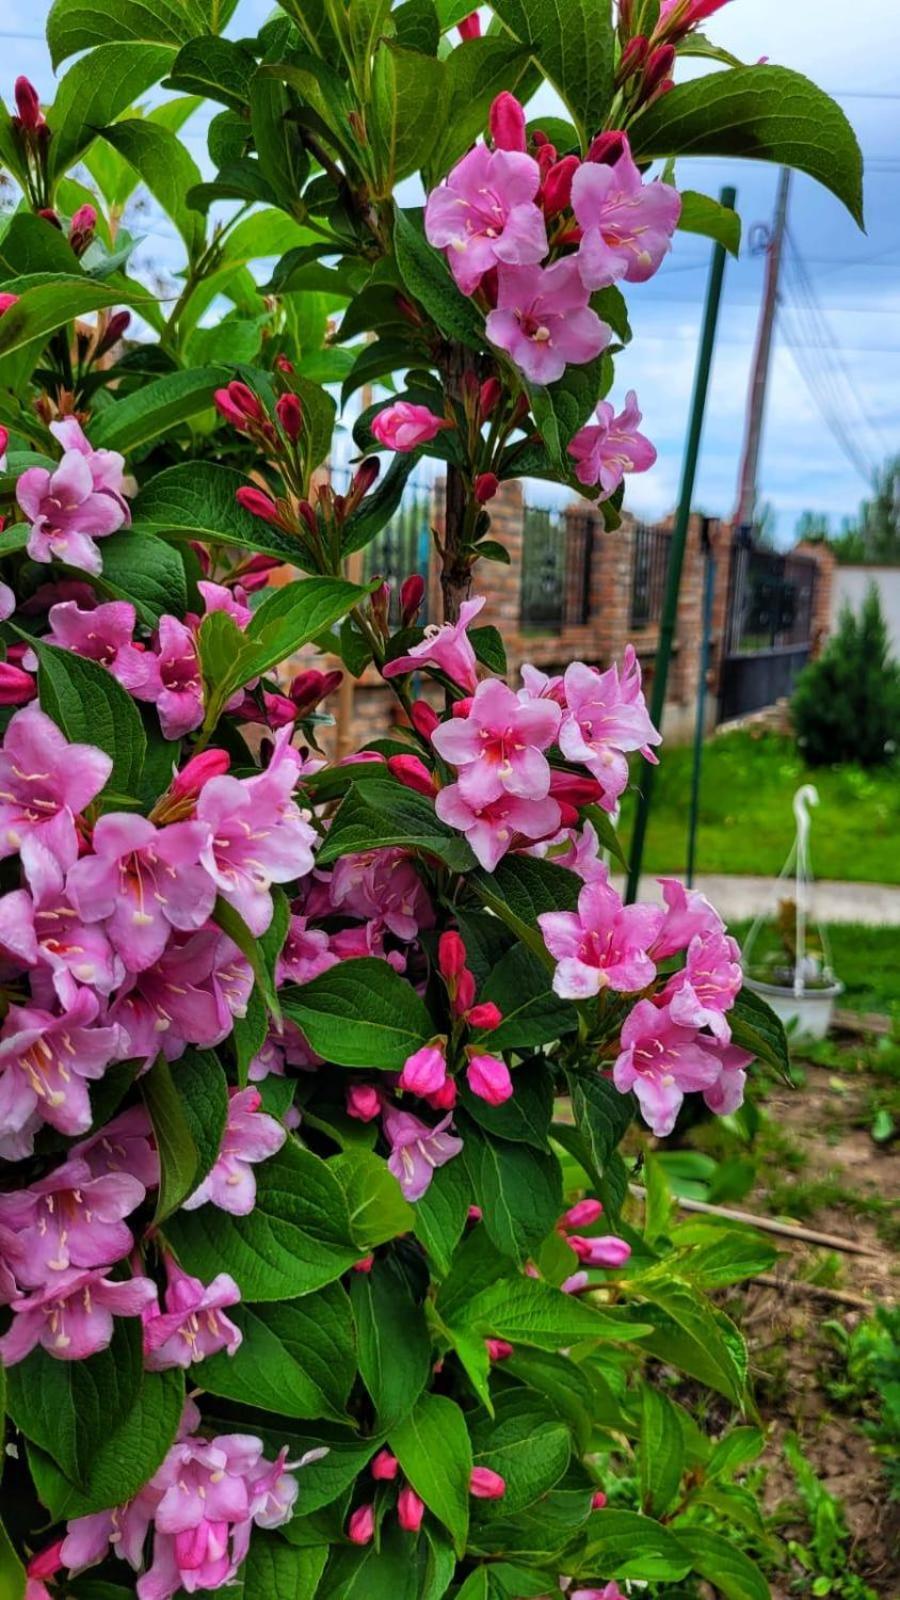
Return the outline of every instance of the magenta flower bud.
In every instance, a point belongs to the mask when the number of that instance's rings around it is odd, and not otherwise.
[[[475,1002],[476,984],[473,972],[466,968],[460,974],[455,983],[454,1012],[457,1016],[462,1016],[469,1012]]]
[[[514,1353],[514,1348],[512,1344],[502,1339],[489,1338],[485,1340],[485,1345],[490,1361],[495,1363],[503,1361],[512,1357]]]
[[[482,1208],[476,1205],[469,1205],[467,1212],[467,1219],[469,1222],[476,1223],[481,1221],[483,1217],[483,1213]]]
[[[592,1497],[591,1504],[592,1510],[604,1509],[607,1504],[607,1496],[603,1490],[596,1490]]]
[[[294,723],[298,717],[298,710],[293,701],[285,695],[263,691],[263,698],[266,724],[274,730]]]
[[[266,418],[261,402],[254,392],[244,383],[238,380],[232,380],[228,386],[228,394],[235,405],[249,421],[261,422]]]
[[[270,573],[283,564],[276,558],[257,553],[241,567],[238,575],[242,586],[247,593],[252,593],[266,586]]]
[[[603,787],[598,780],[586,774],[579,774],[559,769],[551,769],[550,794],[559,801],[567,801],[570,805],[579,806],[598,802],[603,796]]]
[[[408,453],[433,440],[440,431],[455,426],[452,421],[438,416],[428,407],[401,400],[383,409],[372,420],[371,431],[376,440],[385,448],[401,453]]]
[[[495,1106],[505,1103],[513,1095],[513,1085],[509,1071],[502,1059],[486,1054],[472,1054],[469,1059],[466,1075],[468,1086],[472,1093],[489,1104]]]
[[[503,1014],[495,1003],[487,1001],[474,1006],[469,1011],[466,1019],[470,1027],[482,1031],[493,1031],[502,1024]]]
[[[506,1492],[506,1482],[500,1474],[487,1467],[474,1467],[471,1472],[470,1483],[470,1493],[474,1498],[489,1500],[502,1498]]]
[[[524,152],[526,148],[526,122],[524,108],[510,91],[503,91],[495,99],[490,109],[489,124],[491,139],[495,149]]]
[[[275,362],[275,368],[288,376],[294,372],[294,365],[286,355],[282,353],[277,356]]]
[[[430,741],[432,733],[440,724],[440,720],[433,708],[425,701],[420,700],[412,703],[409,713],[411,723],[415,730],[422,738]]]
[[[422,1047],[407,1059],[398,1082],[398,1087],[404,1091],[419,1095],[433,1094],[441,1089],[447,1075],[444,1041],[439,1041]]]
[[[397,1513],[400,1525],[405,1531],[417,1532],[421,1526],[424,1517],[425,1509],[424,1503],[421,1499],[409,1485],[405,1485],[401,1490],[398,1499]]]
[[[583,1237],[576,1235],[569,1235],[568,1243],[580,1260],[587,1265],[614,1269],[623,1265],[631,1256],[631,1246],[625,1241],[614,1236]]]
[[[80,257],[87,249],[94,238],[97,220],[97,213],[92,204],[85,204],[76,211],[71,220],[69,236],[69,242],[75,254]]]
[[[608,130],[597,135],[592,142],[588,150],[587,161],[593,163],[614,166],[619,160],[624,152],[626,145],[626,135],[620,130]]]
[[[645,98],[650,98],[670,77],[676,61],[676,51],[673,44],[665,44],[656,49],[648,59],[643,78],[642,93]]]
[[[399,1469],[398,1459],[385,1447],[373,1459],[370,1469],[372,1477],[377,1481],[393,1481],[397,1476]]]
[[[374,1536],[374,1507],[370,1504],[359,1507],[352,1514],[348,1523],[347,1532],[348,1540],[357,1545],[365,1545],[371,1542]]]
[[[310,669],[297,675],[291,684],[290,695],[297,709],[297,715],[307,715],[342,682],[343,674],[338,668],[323,674],[315,669]]]
[[[560,1287],[561,1293],[572,1295],[580,1294],[588,1288],[590,1283],[589,1274],[585,1271],[578,1271],[564,1280]]]
[[[475,477],[474,492],[476,501],[482,505],[493,499],[499,490],[499,479],[494,473],[486,472]]]
[[[573,178],[581,163],[577,155],[567,155],[553,164],[544,178],[541,191],[541,199],[544,212],[547,217],[552,217],[568,208],[571,198]]]
[[[458,22],[458,31],[463,41],[479,38],[482,32],[479,14],[476,10]]]
[[[97,354],[101,355],[106,353],[114,347],[124,335],[131,322],[131,314],[126,309],[113,314],[107,323],[105,331],[97,347]]]
[[[41,109],[38,92],[27,77],[21,76],[15,80],[14,93],[19,125],[24,131],[33,132],[44,126],[45,122]]]
[[[382,1095],[375,1087],[364,1084],[354,1084],[347,1090],[346,1107],[348,1115],[356,1119],[367,1123],[372,1121],[381,1113]]]
[[[440,936],[438,948],[438,963],[441,974],[445,979],[458,978],[466,968],[467,953],[464,942],[457,931],[449,930]]]
[[[424,1097],[427,1104],[436,1110],[449,1111],[453,1109],[457,1102],[458,1094],[456,1082],[449,1074],[439,1089]]]
[[[0,427],[0,457],[4,456],[8,448],[9,436],[7,428]]]
[[[15,294],[7,292],[0,292],[0,317],[19,301],[19,296]]]
[[[251,514],[275,526],[281,526],[281,516],[275,503],[270,496],[263,491],[251,486],[238,488],[235,495],[236,501],[242,508]]]
[[[565,1228],[576,1228],[592,1226],[602,1214],[604,1209],[602,1203],[592,1198],[587,1198],[571,1206],[563,1216],[562,1221]]]
[[[300,400],[294,392],[286,392],[279,397],[275,406],[276,415],[283,431],[290,443],[296,443],[302,430],[303,422],[303,412]]]
[[[468,696],[460,699],[454,702],[451,712],[452,717],[456,719],[464,720],[468,718],[470,714],[474,697]]]
[[[191,758],[173,779],[169,789],[170,795],[178,799],[192,799],[198,796],[207,782],[213,778],[226,774],[230,767],[230,757],[224,750],[208,749]]]
[[[482,418],[486,420],[492,415],[502,396],[502,386],[498,378],[492,377],[483,382],[480,388],[479,399],[479,407]]]
[[[617,83],[622,84],[642,68],[647,58],[649,48],[648,39],[640,34],[631,38],[622,53],[616,75]]]
[[[238,429],[243,429],[246,421],[244,414],[238,406],[232,400],[227,388],[220,388],[214,391],[213,398],[214,405],[224,419]]]
[[[437,791],[434,778],[419,758],[413,754],[402,754],[387,758],[387,767],[394,777],[406,787],[429,798],[433,799]]]
[[[34,699],[37,693],[36,681],[28,672],[8,662],[0,662],[0,705],[8,706],[25,704]]]
[[[400,590],[401,618],[402,625],[407,627],[413,625],[424,599],[426,586],[424,577],[417,572],[408,576],[403,583]]]
[[[52,206],[38,209],[37,215],[59,231],[62,232],[62,223],[58,214]]]
[[[64,1540],[59,1540],[42,1551],[36,1553],[29,1562],[27,1568],[27,1576],[32,1579],[39,1580],[52,1577],[59,1572],[64,1564],[61,1557],[61,1551]]]
[[[368,1275],[373,1269],[375,1258],[373,1253],[370,1253],[353,1264],[352,1270],[358,1273]]]

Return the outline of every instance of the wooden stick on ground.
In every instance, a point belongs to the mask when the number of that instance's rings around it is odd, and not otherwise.
[[[858,1242],[816,1230],[807,1229],[799,1225],[785,1223],[738,1210],[723,1207],[696,1200],[675,1196],[675,1204],[684,1210],[740,1223],[776,1235],[849,1253],[880,1259],[880,1252]],[[646,1197],[646,1191],[641,1185],[631,1184],[630,1191],[641,1199]]]
[[[757,1274],[749,1281],[774,1288],[789,1294],[806,1295],[826,1299],[843,1305],[872,1311],[873,1303],[872,1299],[846,1291],[836,1289],[802,1280],[784,1278],[771,1274]]]

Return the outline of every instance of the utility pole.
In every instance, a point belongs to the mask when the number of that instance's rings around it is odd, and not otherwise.
[[[758,493],[758,469],[763,430],[765,407],[778,301],[778,293],[791,181],[791,170],[783,166],[779,176],[774,223],[765,246],[767,255],[765,285],[748,400],[748,410],[735,520],[738,529],[749,528],[753,523]]]

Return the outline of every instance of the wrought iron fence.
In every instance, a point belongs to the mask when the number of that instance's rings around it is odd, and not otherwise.
[[[644,627],[661,620],[671,546],[670,531],[638,522],[635,529],[635,535],[630,622],[632,628]]]
[[[742,548],[736,552],[732,571],[727,646],[729,654],[734,655],[795,648],[808,643],[811,633],[817,574],[816,562],[802,555],[781,555],[771,551]]]
[[[583,625],[589,619],[591,602],[591,576],[594,546],[594,518],[592,514],[525,505],[524,510],[520,617],[523,628],[559,631],[565,626]]]

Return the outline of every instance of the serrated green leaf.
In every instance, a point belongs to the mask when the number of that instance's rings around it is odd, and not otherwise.
[[[434,1028],[426,1008],[410,984],[397,974],[386,961],[365,957],[339,964],[305,985],[285,987],[280,994],[285,1014],[297,1023],[317,1053],[338,1065],[401,1072],[406,1059],[433,1036]]]
[[[378,1430],[388,1434],[408,1416],[428,1382],[432,1359],[431,1342],[422,1307],[414,1299],[405,1278],[390,1260],[376,1261],[370,1273],[353,1274],[350,1287],[352,1306],[357,1329],[359,1372],[376,1409]]]
[[[93,581],[101,592],[133,604],[140,619],[154,629],[163,613],[181,617],[189,607],[185,567],[179,553],[161,539],[146,532],[123,528],[103,542],[103,572]]]
[[[737,996],[734,1006],[728,1014],[734,1044],[753,1053],[757,1057],[775,1068],[786,1082],[791,1083],[790,1054],[784,1026],[781,1020],[763,998],[745,985]]]
[[[539,1280],[523,1276],[502,1280],[476,1293],[453,1318],[489,1336],[554,1352],[580,1341],[597,1340],[624,1343],[642,1336],[638,1325],[609,1308],[598,1309],[575,1296],[568,1295]],[[650,1331],[649,1319],[644,1331]]]
[[[424,236],[420,215],[398,209],[395,222],[394,243],[398,266],[406,289],[413,299],[419,301],[445,335],[481,352],[485,341],[483,318],[471,299],[464,297],[455,285],[443,257],[429,245]]]
[[[497,0],[495,14],[515,38],[528,45],[540,68],[559,93],[579,130],[584,148],[596,132],[604,126],[613,92],[614,42],[611,10],[604,0],[559,0],[551,7],[539,0]]]
[[[48,169],[51,180],[56,180],[70,168],[102,129],[117,119],[137,98],[162,77],[171,65],[175,54],[173,45],[136,41],[105,41],[73,64],[60,81],[55,100],[46,118],[53,136],[48,147]]]
[[[474,865],[474,857],[466,841],[436,818],[433,806],[427,799],[386,776],[380,781],[364,781],[361,785],[352,784],[333,819],[326,839],[316,856],[323,866],[345,855],[377,847],[402,846],[438,859],[453,870],[465,872]]]
[[[146,740],[141,720],[131,696],[106,669],[90,660],[16,630],[36,653],[39,665],[38,680],[41,706],[71,742],[88,744],[103,750],[113,761],[108,786],[118,794],[133,794],[138,786],[146,753]]]
[[[554,1155],[536,1150],[528,1146],[490,1137],[473,1121],[459,1116],[458,1129],[464,1141],[463,1158],[471,1179],[475,1203],[483,1210],[485,1227],[492,1241],[505,1254],[523,1263],[554,1225],[562,1209],[562,1184],[559,1163]]]
[[[601,1570],[607,1575],[652,1581],[677,1580],[685,1577],[693,1564],[680,1538],[651,1518],[629,1511],[607,1508],[592,1517],[587,1531],[585,1557],[589,1564],[585,1570],[591,1574]]]
[[[708,237],[721,244],[735,257],[739,256],[741,240],[741,219],[734,209],[723,205],[709,196],[691,191],[681,191],[682,206],[678,226],[681,230]]]
[[[174,1068],[161,1056],[142,1080],[142,1093],[150,1117],[159,1154],[161,1172],[155,1220],[158,1224],[176,1211],[201,1183],[218,1157],[227,1119],[228,1103],[227,1085],[220,1064],[213,1052],[187,1049]]]
[[[690,1559],[693,1570],[709,1581],[729,1600],[770,1600],[770,1589],[763,1572],[732,1540],[710,1530],[698,1527],[684,1528],[679,1527],[675,1531],[680,1545]]]
[[[472,1466],[472,1455],[468,1432],[462,1411],[451,1399],[427,1392],[421,1396],[412,1412],[389,1436],[389,1446],[398,1459],[404,1475],[429,1509],[451,1533],[458,1555],[464,1552],[469,1520],[469,1488]]]
[[[684,1446],[682,1429],[675,1406],[663,1392],[646,1383],[641,1386],[641,1423],[639,1453],[639,1480],[642,1509],[646,1515],[660,1517],[671,1507],[678,1494],[684,1462]]]
[[[144,446],[179,424],[212,406],[214,389],[227,383],[234,374],[227,367],[210,367],[170,373],[147,385],[142,385],[100,412],[90,429],[93,446],[128,452]]]
[[[198,1382],[210,1393],[292,1418],[327,1418],[339,1422],[346,1419],[345,1409],[356,1371],[356,1352],[352,1314],[346,1293],[337,1283],[317,1292],[280,1303],[237,1306],[228,1314],[242,1332],[243,1342],[233,1357],[222,1353],[206,1359],[197,1373]]]

